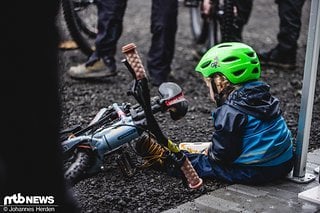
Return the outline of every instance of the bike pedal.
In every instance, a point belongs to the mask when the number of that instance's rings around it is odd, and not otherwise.
[[[128,153],[127,152],[123,152],[117,156],[116,161],[122,173],[125,177],[132,177],[135,173],[135,166],[134,166],[130,157]]]

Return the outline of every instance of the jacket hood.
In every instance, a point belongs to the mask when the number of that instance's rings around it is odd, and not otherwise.
[[[232,92],[225,103],[230,105],[235,108],[243,112],[258,118],[262,120],[268,120],[273,119],[281,114],[280,104],[279,99],[271,95],[270,90],[270,86],[264,82],[258,81],[247,83],[240,88]]]

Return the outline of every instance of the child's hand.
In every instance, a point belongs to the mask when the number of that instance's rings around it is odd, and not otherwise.
[[[203,3],[203,9],[202,7],[203,10],[202,11],[204,15],[209,16],[210,15],[211,5],[211,1],[209,0],[204,0]]]

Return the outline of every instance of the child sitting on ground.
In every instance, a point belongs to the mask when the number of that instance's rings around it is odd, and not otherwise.
[[[250,46],[239,42],[226,42],[214,46],[203,55],[195,70],[201,74],[209,90],[210,97],[217,107],[212,114],[215,131],[212,136],[212,141],[205,153],[197,154],[185,151],[186,155],[201,178],[212,178],[230,183],[253,184],[261,184],[285,177],[293,169],[293,155],[292,136],[281,113],[279,100],[270,94],[270,89],[269,85],[260,80],[261,70],[260,63],[256,53]],[[161,169],[174,176],[178,176],[182,173],[178,169],[172,170],[166,159],[170,150],[159,145],[154,138],[149,135],[144,135],[136,144],[136,150],[143,156],[147,163],[155,168]]]

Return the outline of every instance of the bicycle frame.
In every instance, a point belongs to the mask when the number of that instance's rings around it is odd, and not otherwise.
[[[143,134],[143,133],[148,131],[146,124],[145,115],[144,111],[139,104],[132,105],[129,103],[114,103],[107,108],[103,108],[97,113],[95,117],[86,128],[81,129],[77,128],[61,131],[62,136],[66,134],[69,136],[61,139],[61,144],[65,158],[68,160],[75,158],[83,158],[83,156],[77,157],[77,153],[87,153],[93,165],[85,171],[88,174],[93,174],[103,170],[104,157],[109,154],[116,152],[119,154],[117,162],[122,171],[125,176],[130,176],[134,173],[129,169],[134,166],[129,164],[130,160],[128,154],[124,151],[126,146]],[[177,120],[183,117],[187,112],[188,106],[181,89],[177,84],[170,82],[166,82],[159,87],[160,96],[151,97],[151,108],[153,114],[160,112],[169,112],[172,119]],[[80,168],[74,168],[80,173],[86,169]],[[89,158],[81,162],[88,161],[84,163],[89,164]],[[77,165],[77,160],[75,160],[73,164]],[[74,174],[71,170],[70,168],[70,173]],[[175,110],[171,111],[173,107]]]
[[[127,116],[117,103],[113,103],[113,108],[117,113],[120,120],[109,126],[105,128],[100,128],[93,132],[92,134],[79,136],[68,139],[62,143],[62,145],[64,152],[68,152],[73,148],[84,142],[89,145],[92,150],[97,152],[99,158],[103,158],[105,154],[107,154],[115,150],[125,144],[140,136],[142,132],[140,126],[136,125],[131,116]]]

